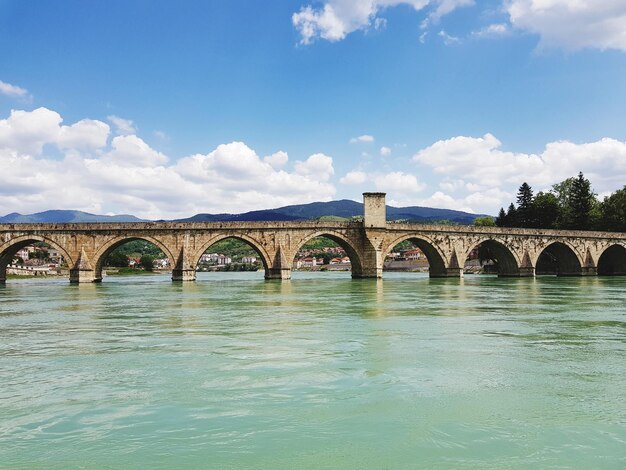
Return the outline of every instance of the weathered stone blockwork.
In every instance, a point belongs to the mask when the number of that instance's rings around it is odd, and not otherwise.
[[[498,259],[501,276],[534,276],[540,255],[546,250],[554,258],[558,275],[596,275],[601,261],[600,274],[626,274],[626,233],[510,229],[489,227],[398,224],[385,222],[385,202],[383,193],[364,193],[365,213],[364,222],[240,222],[218,223],[179,223],[169,222],[135,223],[37,224],[0,224],[0,283],[6,279],[6,266],[18,250],[37,241],[46,242],[59,250],[69,265],[71,282],[101,282],[103,261],[113,249],[130,240],[142,239],[157,245],[169,259],[174,281],[193,281],[196,276],[196,267],[202,254],[213,244],[225,238],[234,237],[245,241],[256,250],[263,263],[266,279],[290,279],[293,261],[300,247],[314,237],[325,236],[339,243],[351,258],[353,277],[381,277],[385,257],[398,243],[410,239],[428,256],[431,277],[462,277],[464,262],[470,252],[485,241]]]

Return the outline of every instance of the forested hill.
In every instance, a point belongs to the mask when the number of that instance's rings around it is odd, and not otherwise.
[[[253,211],[240,214],[198,214],[192,217],[178,220],[183,221],[207,222],[212,221],[292,221],[317,219],[331,216],[349,219],[353,217],[363,215],[363,204],[352,200],[340,200],[328,202],[319,202],[297,205],[292,205],[274,209]],[[478,215],[460,211],[413,206],[400,208],[387,206],[387,220],[404,220],[424,223],[445,220],[461,224],[471,224]]]
[[[335,217],[347,219],[363,215],[363,203],[347,200],[326,202],[317,202],[308,204],[294,205],[274,209],[253,211],[240,214],[200,214],[176,221],[189,222],[257,221],[293,221],[318,219],[322,217]],[[138,222],[146,220],[130,215],[97,215],[79,211],[67,210],[50,210],[48,211],[25,215],[13,213],[0,218],[0,223],[78,223],[101,222]],[[403,220],[422,223],[442,221],[448,221],[460,224],[471,224],[478,215],[459,211],[414,206],[401,208],[387,206],[387,220]]]

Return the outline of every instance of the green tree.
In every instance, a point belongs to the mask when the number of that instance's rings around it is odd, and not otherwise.
[[[478,217],[474,219],[474,225],[477,226],[492,227],[496,226],[496,223],[493,217],[489,216],[486,216],[482,217]]]
[[[533,195],[532,188],[525,182],[519,187],[517,198],[517,226],[526,228],[529,227],[534,227],[535,225],[533,210]]]
[[[145,271],[152,271],[153,269],[153,263],[155,258],[151,255],[147,254],[141,256],[140,261],[141,266],[142,266]]]
[[[104,266],[117,267],[128,267],[128,256],[120,251],[114,249],[107,257],[104,262]]]
[[[621,189],[616,191],[612,194],[604,199],[599,205],[600,218],[599,223],[599,228],[603,230],[611,231],[626,232],[626,185]]]
[[[561,209],[558,198],[555,194],[548,192],[538,192],[533,201],[533,210],[535,221],[535,226],[539,228],[552,229],[557,228],[557,224],[562,218],[561,213]]]
[[[566,228],[570,225],[571,215],[571,208],[570,199],[575,178],[570,177],[557,184],[552,185],[552,189],[551,191],[557,198],[560,210],[559,218],[555,224],[555,228]]]
[[[592,228],[592,210],[596,202],[594,193],[592,191],[590,182],[584,176],[580,171],[578,177],[574,179],[570,189],[569,204],[569,217],[567,221],[568,226],[567,228],[583,230],[588,230]]]
[[[505,220],[505,227],[516,227],[518,226],[517,217],[517,210],[514,205],[512,202],[508,207]]]
[[[501,206],[501,208],[498,215],[495,219],[495,223],[497,227],[502,227],[506,226],[506,214],[505,210]]]

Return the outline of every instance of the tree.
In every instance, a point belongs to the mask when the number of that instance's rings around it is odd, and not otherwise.
[[[486,216],[482,217],[478,217],[474,219],[474,226],[492,227],[496,226],[496,223],[493,217],[489,216]]]
[[[555,194],[548,192],[547,193],[539,192],[535,197],[533,201],[533,210],[535,221],[535,227],[550,229],[557,228],[557,224],[561,219],[561,209],[558,198]]]
[[[150,255],[146,254],[141,256],[140,261],[141,266],[142,266],[145,271],[152,271],[153,267],[154,257]]]
[[[517,217],[517,211],[513,203],[511,203],[508,208],[506,215],[505,223],[505,227],[516,227],[518,226]]]
[[[110,253],[104,262],[105,266],[116,267],[128,267],[128,256],[120,251],[116,250]]]
[[[603,200],[599,205],[600,218],[599,223],[599,228],[603,230],[612,231],[626,232],[626,185],[622,189],[618,190]]]
[[[496,226],[501,227],[505,227],[506,221],[506,213],[502,207],[501,208],[498,215],[495,220],[495,222]]]
[[[532,213],[533,195],[532,189],[525,181],[520,187],[518,191],[517,202],[517,223],[519,227],[533,227],[535,224],[534,218]]]
[[[592,210],[595,202],[595,196],[591,189],[590,181],[585,178],[581,171],[574,180],[570,189],[569,204],[570,209],[568,223],[570,229],[588,230],[592,228]]]

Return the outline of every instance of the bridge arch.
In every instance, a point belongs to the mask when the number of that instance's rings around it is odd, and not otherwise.
[[[13,257],[19,250],[37,242],[42,242],[49,245],[61,253],[69,267],[73,267],[75,261],[66,249],[55,241],[49,238],[37,235],[24,235],[11,239],[0,246],[0,282],[6,281],[6,270]]]
[[[537,253],[537,256],[533,263],[537,274],[555,274],[558,276],[575,276],[582,275],[582,269],[584,261],[575,247],[565,240],[554,240]]]
[[[493,257],[497,262],[498,272],[498,276],[503,277],[516,277],[520,275],[520,268],[522,264],[521,256],[508,246],[507,241],[496,237],[486,237],[473,241],[469,248],[459,260],[460,264],[465,262],[470,255],[472,251],[482,246],[488,251],[489,255]]]
[[[616,243],[605,248],[598,259],[597,270],[598,275],[626,275],[626,247],[624,244]]]
[[[447,257],[444,252],[440,249],[438,245],[428,238],[422,235],[414,234],[406,234],[391,241],[384,249],[382,255],[383,261],[392,251],[397,245],[405,241],[410,241],[422,251],[428,260],[429,266],[429,275],[432,277],[436,277],[445,276],[446,272]]]
[[[296,256],[301,247],[311,240],[318,237],[325,237],[335,242],[345,251],[351,262],[352,277],[361,277],[363,273],[363,260],[359,250],[355,245],[352,240],[340,233],[328,230],[322,230],[308,234],[296,242],[293,250],[287,260],[292,267]]]
[[[109,254],[117,248],[129,242],[140,240],[148,242],[156,246],[165,254],[168,259],[170,267],[175,268],[176,260],[168,246],[166,245],[158,239],[151,236],[139,235],[131,235],[127,236],[117,237],[108,241],[99,248],[95,253],[93,261],[94,261],[95,281],[98,282],[102,280],[102,272],[103,264]]]
[[[198,266],[201,256],[214,244],[226,239],[233,238],[242,241],[252,248],[259,256],[262,262],[266,277],[267,277],[272,266],[272,260],[262,244],[256,239],[244,233],[231,233],[233,234],[228,233],[219,235],[214,237],[202,244],[200,248],[194,252],[190,260],[190,264],[194,270]]]

